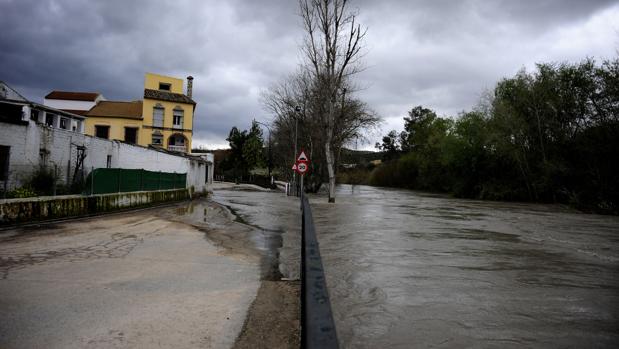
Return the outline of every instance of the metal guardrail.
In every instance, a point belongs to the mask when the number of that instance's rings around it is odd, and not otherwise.
[[[322,263],[310,205],[306,195],[301,195],[302,222],[301,269],[301,347],[310,349],[319,348],[323,349],[338,348],[337,334],[334,322]]]

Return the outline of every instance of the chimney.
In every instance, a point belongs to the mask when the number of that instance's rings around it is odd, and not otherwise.
[[[192,92],[193,78],[192,76],[188,76],[187,79],[187,91],[186,95],[190,98],[192,98]]]

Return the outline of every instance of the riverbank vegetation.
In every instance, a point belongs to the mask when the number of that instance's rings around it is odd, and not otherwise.
[[[241,182],[249,180],[250,174],[253,169],[265,166],[265,155],[263,133],[257,122],[253,119],[250,129],[242,131],[235,126],[230,130],[227,140],[229,142],[230,150],[214,151],[216,175],[226,177],[237,182]]]
[[[539,64],[534,72],[521,71],[512,78],[503,79],[479,106],[454,118],[438,116],[433,110],[418,106],[408,112],[403,131],[390,131],[377,146],[383,153],[383,163],[370,172],[367,182],[372,185],[448,192],[460,197],[486,199],[565,203],[589,211],[618,214],[619,208],[619,58],[598,64],[591,58],[577,64]]]

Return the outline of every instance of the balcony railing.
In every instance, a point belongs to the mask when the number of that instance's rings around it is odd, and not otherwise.
[[[172,145],[168,145],[168,147],[167,149],[171,151],[182,152],[186,152],[186,146]]]

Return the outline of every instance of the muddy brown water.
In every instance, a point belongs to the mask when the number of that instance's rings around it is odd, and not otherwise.
[[[561,206],[463,200],[418,192],[358,186],[338,186],[336,204],[328,204],[323,196],[312,196],[311,201],[340,343],[344,348],[479,347],[501,348],[510,347],[617,347],[619,342],[619,217],[584,214]],[[277,230],[294,222],[297,203],[279,193],[261,193],[219,190],[214,199],[230,206],[245,220],[268,229]]]

